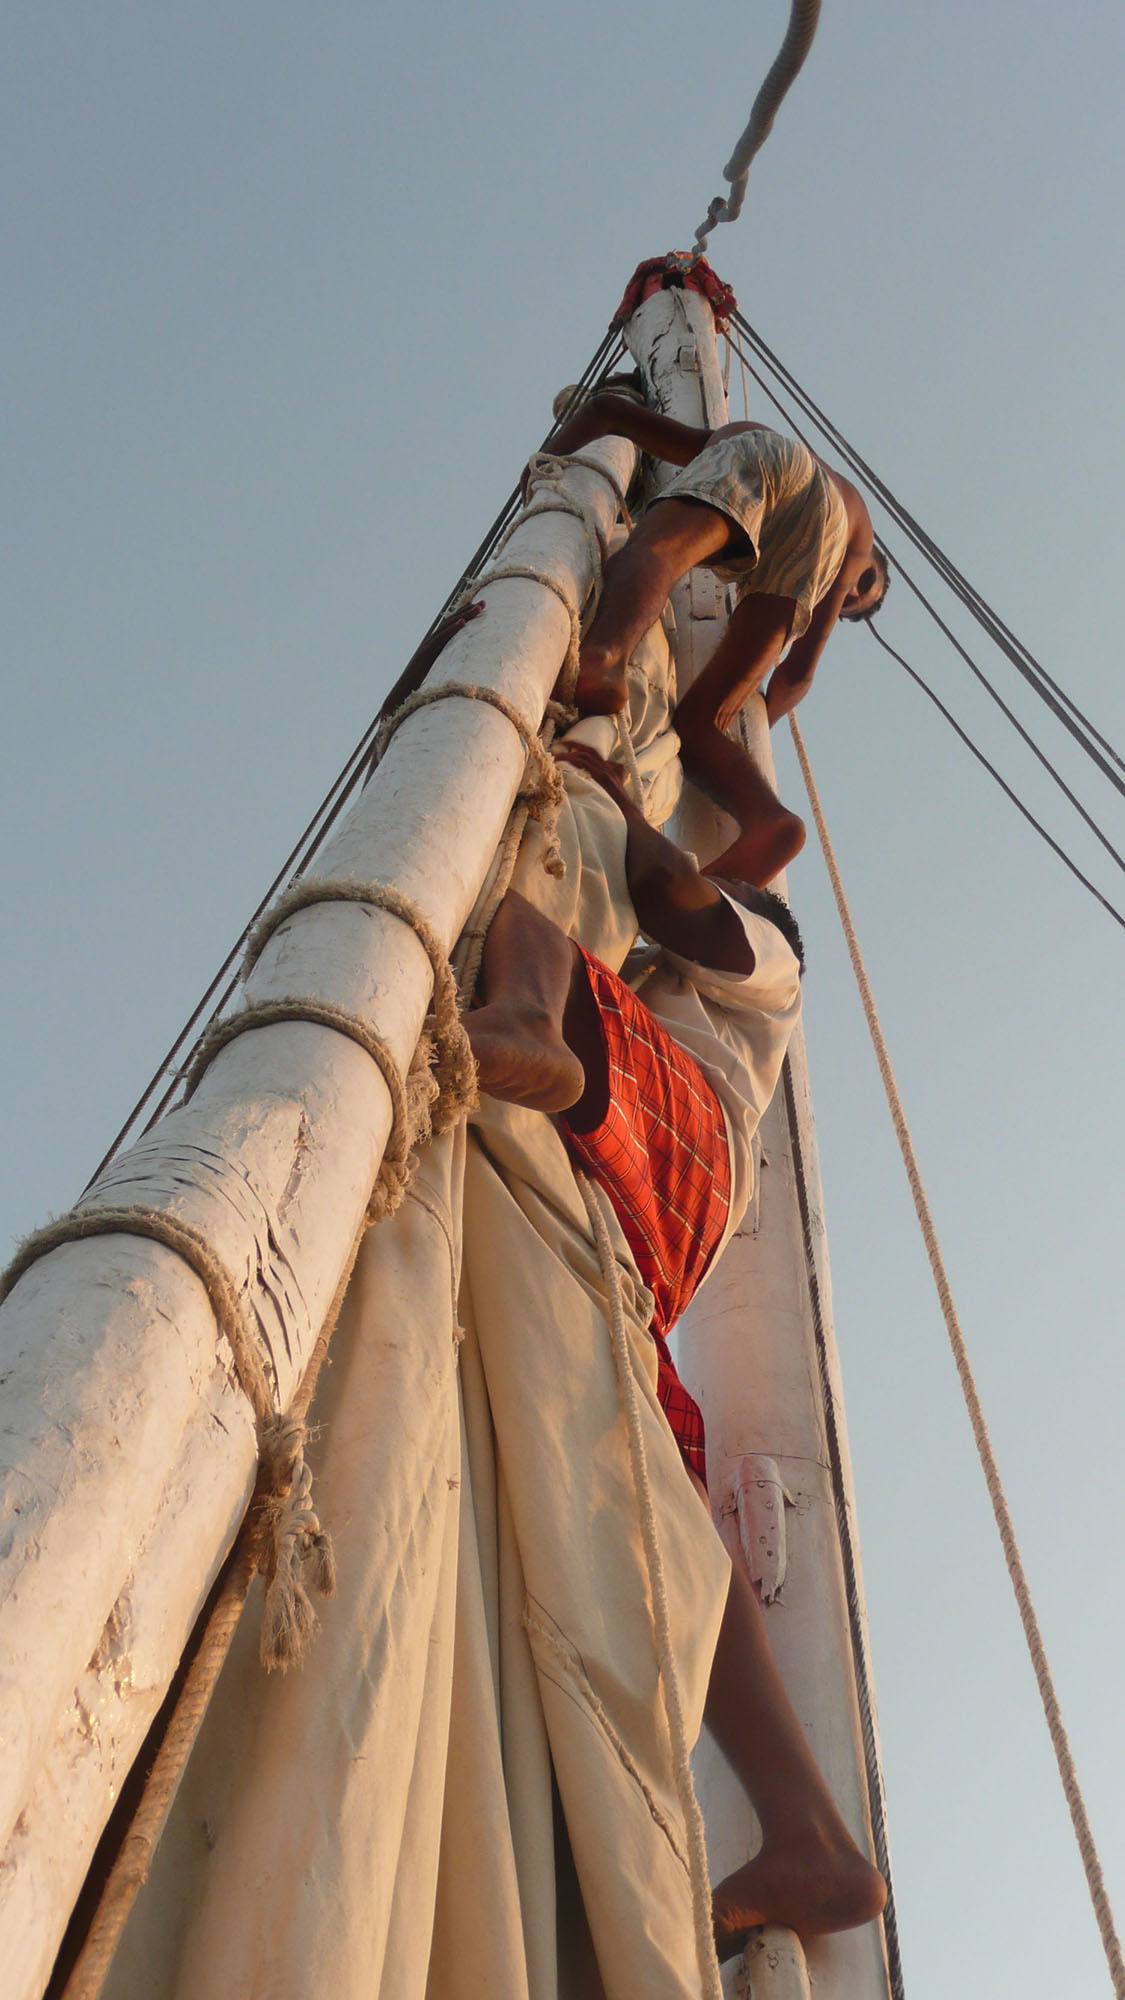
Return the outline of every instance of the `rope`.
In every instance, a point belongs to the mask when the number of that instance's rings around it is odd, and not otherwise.
[[[427,954],[433,974],[433,1037],[436,1053],[434,1072],[439,1090],[431,1114],[432,1130],[441,1134],[477,1105],[476,1065],[460,1015],[456,984],[446,950],[428,918],[414,901],[392,885],[351,879],[317,879],[295,883],[264,915],[249,935],[241,976],[245,981],[275,931],[299,911],[324,903],[349,902],[384,911],[410,928]]]
[[[1125,929],[1125,917],[1071,858],[1064,848],[1030,810],[993,764],[979,748],[936,693],[902,654],[887,641],[874,625],[868,622],[867,628],[871,636],[898,664],[938,710],[973,756],[991,776],[1017,810],[1051,849],[1069,871],[1121,927]]]
[[[275,1413],[262,1351],[250,1317],[231,1278],[202,1233],[190,1223],[150,1207],[129,1204],[69,1211],[25,1237],[0,1277],[0,1305],[7,1299],[20,1277],[37,1261],[63,1244],[108,1234],[125,1233],[160,1242],[190,1265],[205,1288],[215,1318],[232,1351],[236,1376],[260,1427],[267,1425]]]
[[[820,0],[791,0],[791,15],[782,46],[755,99],[748,122],[722,174],[731,187],[727,197],[716,196],[709,205],[706,218],[695,231],[695,248],[690,260],[694,264],[702,254],[710,235],[719,222],[735,222],[742,210],[750,165],[772,130],[776,113],[803,65],[811,47],[820,15]]]
[[[539,735],[510,701],[496,690],[483,685],[451,682],[432,688],[422,688],[404,702],[381,726],[376,746],[376,759],[381,760],[394,733],[409,716],[436,702],[453,697],[481,701],[495,708],[515,729],[525,749],[529,763],[518,800],[526,804],[528,816],[542,822],[546,834],[543,864],[548,874],[558,877],[563,873],[563,863],[554,834],[563,797],[562,780]],[[499,575],[520,574],[543,582],[534,571],[503,568]],[[561,595],[562,586],[551,585]]]
[[[1103,1874],[1006,1498],[899,1092],[801,731],[791,713],[790,726],[891,1115],[933,1275],[976,1446],[1000,1538],[1079,1851],[1117,2000],[1125,2000],[1125,1962],[1115,1930]]]
[[[159,1242],[186,1260],[203,1284],[218,1325],[231,1347],[238,1382],[251,1406],[257,1435],[260,1503],[259,1564],[268,1579],[260,1656],[267,1669],[299,1662],[317,1623],[308,1588],[330,1597],[336,1585],[332,1547],[314,1508],[310,1473],[304,1457],[306,1397],[286,1414],[276,1410],[263,1352],[237,1287],[202,1233],[183,1219],[137,1203],[74,1210],[27,1237],[0,1278],[0,1305],[33,1262],[68,1242],[106,1234],[132,1234]],[[306,1021],[343,1033],[363,1047],[379,1067],[392,1101],[392,1130],[365,1216],[365,1226],[393,1213],[403,1200],[416,1163],[414,1148],[432,1129],[431,1107],[438,1090],[431,1073],[432,1047],[428,1035],[420,1037],[408,1077],[404,1079],[387,1047],[362,1019],[316,999],[287,998],[255,1005],[213,1024],[202,1039],[185,1083],[188,1099],[219,1050],[244,1032],[281,1022]],[[469,1070],[458,1098],[448,1077],[444,1115],[450,1123],[475,1096],[475,1069]],[[342,1297],[341,1288],[314,1350],[318,1370]],[[452,974],[448,969],[447,1003],[457,1013]]]
[[[262,1659],[268,1667],[300,1659],[316,1622],[302,1573],[308,1563],[312,1586],[326,1596],[334,1590],[334,1566],[329,1542],[312,1508],[309,1478],[303,1456],[304,1422],[277,1414],[262,1352],[249,1315],[229,1274],[201,1232],[180,1218],[139,1204],[71,1211],[26,1238],[0,1280],[0,1304],[30,1265],[65,1243],[107,1234],[128,1234],[156,1241],[182,1258],[201,1280],[220,1330],[231,1348],[237,1380],[251,1407],[257,1435],[260,1491],[269,1498],[263,1514],[260,1560],[269,1577],[269,1621],[263,1630]]]
[[[603,1192],[576,1169],[575,1176],[590,1222],[609,1305],[608,1323],[618,1387],[626,1419],[630,1457],[637,1494],[652,1606],[658,1668],[672,1749],[674,1774],[686,1831],[697,1957],[704,2000],[722,2000],[722,1982],[715,1953],[710,1884],[703,1819],[694,1788],[681,1690],[675,1661],[665,1572],[657,1528],[646,1449],[630,1355],[616,1259],[608,1229]]]

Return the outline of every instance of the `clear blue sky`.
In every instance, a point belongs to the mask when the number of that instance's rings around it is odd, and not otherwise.
[[[588,358],[636,260],[689,239],[779,38],[785,6],[714,0],[703,10],[495,4],[379,10],[348,0],[46,6],[18,0],[7,15],[3,92],[8,428],[5,751],[6,1125],[0,1224],[6,1240],[69,1203],[543,433],[550,397]],[[1112,737],[1125,737],[1117,608],[1122,543],[1120,13],[1100,0],[902,8],[829,0],[812,60],[756,169],[743,222],[715,239],[714,263],[795,372]],[[1111,1884],[1125,1903],[1120,1306],[1120,934],[1037,842],[866,635],[844,634],[803,716],[976,1361]],[[1044,2000],[1109,1991],[1008,1589],[818,856],[809,850],[790,879],[811,956],[806,1001],[880,1698],[904,1958],[912,2000]],[[898,586],[883,628],[940,687],[981,741],[1111,892],[1114,873]],[[1111,794],[1062,743],[1058,757],[1112,825]],[[1048,729],[1007,668],[989,661],[1031,726]],[[787,794],[800,783],[782,743]]]

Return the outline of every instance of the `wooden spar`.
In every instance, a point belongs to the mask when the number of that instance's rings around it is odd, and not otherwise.
[[[761,1129],[759,1185],[746,1221],[677,1330],[680,1368],[706,1415],[712,1499],[731,1534],[739,1532],[763,1575],[764,1597],[784,1577],[767,1611],[769,1633],[789,1692],[841,1810],[859,1844],[872,1852],[867,1778],[822,1384],[826,1378],[838,1441],[837,1487],[856,1553],[856,1616],[865,1650],[866,1627],[839,1364],[833,1335],[826,1238],[804,1040],[799,1032],[790,1051],[792,1107],[781,1086]],[[664,291],[643,302],[625,334],[659,407],[684,422],[716,426],[727,416],[711,310],[695,292]],[[888,2000],[890,1984],[882,1925],[811,1943],[805,1957],[790,1933],[773,1932],[770,1954],[747,1960],[744,1975],[756,2000],[805,2000],[810,1972],[818,2000]],[[706,1819],[713,1880],[721,1879],[757,1848],[760,1834],[745,1796],[706,1735],[695,1757],[697,1784]],[[701,670],[726,625],[725,595],[714,578],[697,571],[673,595],[676,630],[670,635],[681,693]],[[729,841],[732,823],[687,787],[676,836],[705,860]],[[821,1353],[812,1311],[790,1110],[800,1150],[821,1310]],[[754,755],[773,782],[774,772],[763,701],[755,697],[745,716]],[[670,468],[655,468],[657,486],[673,476]]]
[[[113,1234],[62,1245],[29,1268],[0,1311],[0,1372],[7,1390],[0,1487],[6,1537],[0,1557],[0,1682],[5,1720],[0,1775],[0,1959],[9,1975],[4,2000],[28,2000],[40,1991],[103,1823],[168,1683],[253,1486],[255,1429],[201,1281],[176,1253],[140,1237]],[[376,1064],[347,1036],[304,1021],[244,1032],[218,1054],[191,1101],[113,1163],[82,1205],[144,1203],[196,1225],[207,1237],[256,1321],[279,1408],[289,1405],[360,1225],[391,1124],[388,1092]],[[524,770],[525,753],[512,726],[489,704],[450,700],[420,710],[398,730],[378,775],[319,858],[318,875],[392,883],[418,905],[450,948],[480,889]],[[247,1001],[314,996],[360,1016],[407,1069],[430,998],[431,965],[411,930],[373,908],[336,902],[300,911],[271,938],[246,985]],[[508,577],[487,588],[487,612],[452,641],[430,680],[493,686],[533,723],[539,720],[570,641],[570,620],[557,595],[533,582]],[[548,571],[579,605],[594,581],[590,541],[579,519],[552,511],[517,529],[502,560]],[[563,483],[607,535],[617,510],[609,481],[576,466]],[[621,439],[591,448],[623,491],[636,457]]]

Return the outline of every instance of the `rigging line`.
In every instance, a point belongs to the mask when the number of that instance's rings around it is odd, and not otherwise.
[[[1018,671],[1116,788],[1125,794],[1125,786],[1093,745],[1098,744],[1112,762],[1125,773],[1125,760],[1067,692],[1011,630],[843,434],[824,413],[737,309],[732,316],[762,361],[769,366],[799,400],[806,413],[879,496],[893,516]],[[1080,729],[1062,712],[1061,703],[1072,713]]]
[[[903,669],[940,712],[979,763],[986,769],[1017,809],[1069,870],[1124,930],[1125,918],[1077,866],[1061,846],[1027,807],[997,769],[979,749],[931,687],[900,653],[882,636],[872,623],[868,622],[868,629],[872,637]]]
[[[886,1097],[939,1300],[954,1361],[1002,1547],[1100,1935],[1118,2000],[1125,2000],[1125,1966],[1100,1863],[1010,1511],[911,1136],[803,737],[794,715],[790,714],[790,727]]]
[[[808,414],[881,495],[903,525],[982,623],[986,623],[998,645],[1008,640],[1034,675],[1038,675],[1060,698],[1121,769],[1125,771],[1125,761],[1074,700],[970,582],[814,400],[737,308],[732,315],[763,361],[772,368],[787,387],[800,397]],[[1007,646],[1003,648],[1018,666]]]
[[[80,1200],[104,1172],[151,1101],[226,978],[228,982],[203,1025],[208,1026],[220,1016],[239,985],[238,972],[227,978],[239,961],[251,930],[279,890],[304,872],[315,857],[360,778],[368,760],[382,715],[376,715],[322,800],[198,1002],[81,1191]],[[485,561],[522,501],[518,481],[489,531],[422,638],[428,637]],[[580,394],[614,368],[626,349],[618,330],[610,326],[579,379],[575,391]],[[182,1088],[181,1078],[174,1073],[138,1137],[150,1131]],[[563,423],[566,413],[555,419],[540,450],[547,448]]]
[[[895,569],[987,693],[1118,867],[1125,872],[1125,859],[992,683],[978,663],[968,652],[901,562],[896,558]],[[762,390],[810,450],[809,441],[786,408],[751,363],[746,362],[749,371]]]
[[[893,507],[901,521],[936,566],[940,567],[947,581],[1010,658],[1018,665],[1009,648],[1015,647],[1030,669],[1041,677],[1121,770],[1125,772],[1125,760],[1067,692],[927,533],[831,421],[740,312],[731,313],[761,356],[800,397],[820,428],[840,446]]]
[[[1125,786],[1094,745],[1100,745],[1112,762],[1125,772],[1125,761],[1072,698],[1009,628],[861,455],[808,394],[739,313],[734,316],[762,361],[773,369],[804,410],[861,479],[871,486],[900,526],[1031,687],[1114,786],[1125,795]],[[1061,701],[1082,727],[1077,729],[1060,706]]]

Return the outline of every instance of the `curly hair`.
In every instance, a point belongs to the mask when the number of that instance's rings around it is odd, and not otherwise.
[[[771,889],[754,887],[748,884],[728,882],[723,885],[751,912],[773,923],[789,944],[797,960],[802,976],[805,969],[805,952],[802,937],[795,917],[789,905],[781,896]]]
[[[876,543],[873,550],[873,558],[877,571],[882,577],[882,591],[876,602],[867,611],[857,614],[855,622],[867,622],[879,612],[885,603],[890,584],[891,571],[888,558],[884,549]]]
[[[774,891],[766,888],[755,891],[762,904],[759,913],[775,925],[789,944],[797,960],[802,976],[805,969],[805,951],[802,937],[795,917],[788,903]]]

